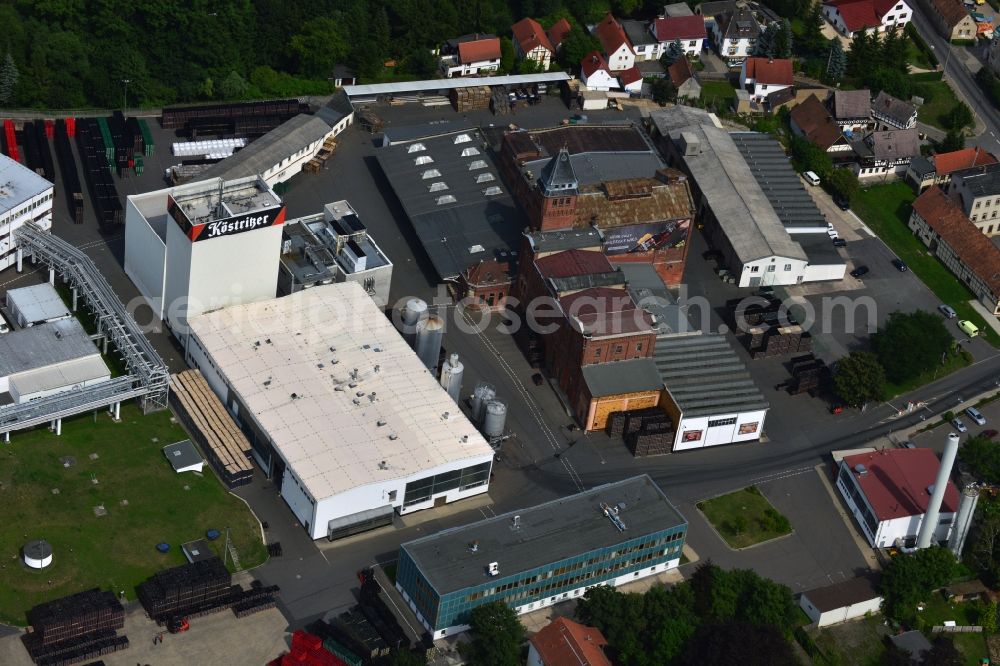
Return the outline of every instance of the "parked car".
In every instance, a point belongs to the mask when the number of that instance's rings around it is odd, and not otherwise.
[[[948,319],[953,319],[957,317],[957,314],[955,310],[949,306],[944,304],[938,305],[938,310]]]
[[[829,236],[833,237],[837,237],[840,235],[837,231],[832,225],[828,225],[827,232]]]
[[[951,420],[951,425],[960,433],[966,433],[968,430],[967,426],[964,423],[959,417],[956,417]]]
[[[895,257],[891,262],[894,267],[900,272],[904,272],[908,271],[908,266],[901,260]]]
[[[847,241],[839,237],[835,237],[837,238],[832,238],[833,245],[836,247],[847,247]]]
[[[2,315],[0,315],[0,334],[5,334],[10,331],[9,327],[6,321]]]
[[[855,278],[859,278],[865,275],[869,272],[869,267],[862,265],[857,267],[850,272],[851,276]]]
[[[907,440],[903,442],[903,446],[906,448],[913,449],[917,448],[914,442]]]
[[[815,172],[811,171],[807,171],[802,174],[804,179],[811,185],[817,186],[821,183],[819,176]]]
[[[981,426],[986,425],[987,421],[980,411],[974,407],[970,407],[965,410],[966,415],[971,419],[978,425]]]
[[[997,429],[985,429],[979,435],[988,439],[993,439],[997,437],[998,433]]]
[[[838,195],[833,198],[834,203],[843,211],[848,211],[850,208],[850,204],[849,200],[841,196]]]
[[[774,298],[775,294],[774,288],[770,286],[763,286],[758,288],[757,295],[768,299]]]
[[[971,337],[975,337],[979,335],[979,330],[977,326],[972,322],[968,320],[960,320],[958,323],[959,328],[966,334]]]

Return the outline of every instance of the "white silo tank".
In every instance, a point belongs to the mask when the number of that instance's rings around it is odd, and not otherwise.
[[[505,430],[507,410],[507,405],[501,401],[497,400],[492,400],[486,404],[482,428],[483,433],[487,438],[492,439],[501,437]]]
[[[953,525],[948,544],[949,548],[956,557],[960,558],[967,537],[969,532],[979,495],[979,489],[974,485],[968,485],[963,489],[958,510]]]
[[[476,387],[473,394],[471,407],[473,419],[476,424],[481,424],[483,419],[486,404],[495,397],[495,391],[491,385],[485,382],[480,382]]]
[[[29,567],[35,569],[42,569],[52,564],[53,552],[51,545],[46,540],[34,540],[26,544],[23,548],[23,561]]]
[[[443,365],[441,372],[440,381],[441,385],[457,403],[460,399],[461,393],[461,387],[464,370],[463,364],[459,361],[459,357],[457,353],[452,353]]]
[[[940,509],[949,483],[954,462],[957,455],[959,440],[959,435],[950,432],[947,439],[939,468],[928,504],[918,532],[916,547],[920,549],[927,548],[932,544],[938,524]]]
[[[415,341],[417,328],[418,324],[428,316],[428,307],[425,301],[415,297],[407,300],[400,312],[403,336],[411,346],[415,348]]]
[[[417,324],[416,351],[418,356],[427,368],[433,372],[436,372],[441,350],[444,328],[444,320],[437,315],[431,314]]]

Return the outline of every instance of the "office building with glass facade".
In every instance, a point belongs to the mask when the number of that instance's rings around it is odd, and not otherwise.
[[[399,553],[395,585],[434,639],[467,630],[470,611],[475,607],[498,599],[522,614],[582,595],[587,589],[599,585],[615,586],[678,567],[687,531],[687,522],[648,475],[642,475],[528,508],[448,530],[403,544]]]

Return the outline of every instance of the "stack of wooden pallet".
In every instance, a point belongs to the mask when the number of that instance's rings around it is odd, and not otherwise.
[[[201,448],[224,483],[230,488],[248,484],[252,481],[253,471],[249,458],[251,446],[248,440],[226,411],[223,405],[209,387],[200,370],[192,369],[173,375],[171,385],[171,398],[175,410]]]
[[[451,102],[457,112],[488,109],[490,105],[491,95],[491,90],[489,86],[475,86],[477,87],[459,88],[455,88],[451,90],[450,95]]]
[[[337,143],[333,137],[329,137],[323,144],[317,154],[303,166],[303,170],[310,173],[316,173],[321,169],[324,162],[328,160],[336,148]]]

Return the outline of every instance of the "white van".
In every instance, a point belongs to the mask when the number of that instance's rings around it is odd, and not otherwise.
[[[818,186],[821,182],[819,176],[815,172],[811,171],[807,171],[802,174],[805,180],[809,183],[814,186]]]

